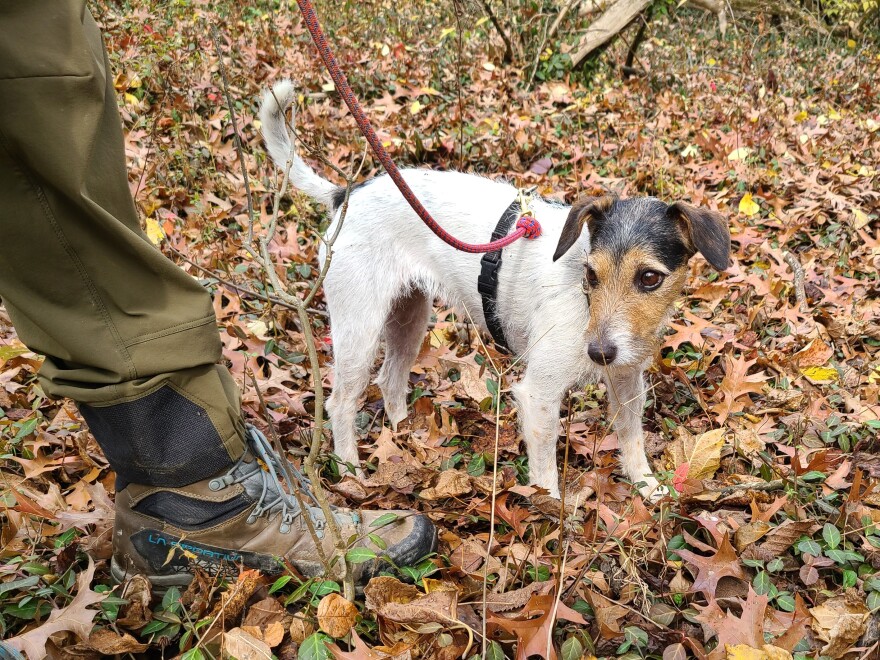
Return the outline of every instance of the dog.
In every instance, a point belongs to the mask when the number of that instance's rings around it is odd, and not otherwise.
[[[642,417],[647,390],[644,376],[685,281],[689,259],[699,251],[716,270],[728,268],[730,248],[729,225],[719,213],[679,202],[669,205],[653,197],[624,199],[606,196],[578,200],[572,207],[536,198],[530,208],[542,227],[542,235],[532,240],[522,239],[503,249],[494,310],[510,349],[526,363],[523,378],[512,387],[529,462],[530,482],[560,498],[556,453],[563,399],[572,386],[601,379],[606,383],[611,419],[619,440],[622,470],[646,498],[663,495],[645,453]],[[336,455],[345,463],[360,466],[355,418],[382,340],[386,348],[377,379],[387,417],[394,428],[406,417],[409,376],[425,336],[435,297],[450,302],[486,330],[487,322],[477,284],[481,269],[481,255],[460,252],[444,243],[421,222],[387,175],[380,175],[350,189],[346,215],[332,247],[332,259],[323,287],[330,317],[334,360],[334,386],[328,401]],[[514,186],[467,173],[404,169],[403,178],[442,227],[463,242],[487,243],[499,219],[519,196]],[[267,151],[282,172],[288,168],[291,184],[328,208],[332,219],[326,236],[336,235],[346,190],[317,175],[295,152],[285,116],[295,101],[294,84],[283,80],[264,94],[259,115]],[[318,252],[322,265],[329,256],[325,243]]]

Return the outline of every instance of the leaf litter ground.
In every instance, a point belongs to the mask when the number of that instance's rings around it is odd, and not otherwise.
[[[41,359],[22,346],[0,310],[0,431],[3,435],[0,635],[26,651],[82,656],[156,651],[193,658],[215,656],[221,641],[234,657],[325,657],[458,657],[480,651],[483,626],[483,575],[490,576],[486,600],[487,656],[720,658],[865,657],[877,651],[880,553],[878,300],[880,140],[876,46],[816,41],[815,35],[783,32],[762,21],[741,24],[722,43],[702,15],[675,13],[656,19],[638,57],[648,76],[621,82],[610,67],[625,55],[612,47],[588,74],[558,74],[541,58],[534,88],[525,90],[522,72],[502,65],[500,45],[476,12],[463,37],[461,107],[456,79],[457,44],[450,7],[407,2],[318,8],[328,21],[339,56],[399,164],[467,169],[510,180],[561,201],[609,190],[715,206],[731,218],[734,265],[718,277],[694,259],[688,286],[650,375],[651,391],[645,415],[649,452],[674,494],[658,506],[644,504],[619,474],[600,387],[573,393],[562,414],[568,447],[566,508],[524,485],[527,466],[519,452],[508,377],[498,386],[485,366],[485,352],[466,322],[440,307],[413,372],[410,417],[396,433],[384,424],[379,390],[370,388],[359,422],[371,471],[365,484],[340,478],[331,458],[323,470],[337,503],[377,508],[410,508],[427,512],[442,531],[438,557],[375,581],[353,607],[330,581],[271,580],[250,570],[228,585],[199,574],[190,590],[155,597],[141,580],[112,589],[108,573],[114,478],[71,402],[47,401],[34,377]],[[294,460],[299,460],[313,411],[301,331],[290,311],[260,299],[264,281],[240,248],[247,209],[208,25],[219,26],[259,219],[269,219],[277,177],[261,149],[254,107],[261,89],[284,75],[299,81],[302,137],[347,171],[364,150],[353,122],[331,89],[294,12],[186,3],[169,7],[144,0],[126,6],[95,4],[105,30],[125,127],[131,187],[152,239],[212,291],[227,362],[243,387],[246,414],[260,420],[258,396],[244,374],[253,373]],[[283,207],[284,226],[270,248],[292,282],[314,280],[320,209],[296,194]],[[495,432],[494,397],[502,396],[494,537],[488,548]],[[330,383],[330,339],[321,339],[325,382]],[[325,338],[328,322],[317,300],[316,331]]]

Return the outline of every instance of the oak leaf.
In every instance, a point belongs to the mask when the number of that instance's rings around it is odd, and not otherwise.
[[[746,576],[741,566],[735,550],[729,541],[729,537],[726,533],[716,553],[708,557],[700,555],[688,550],[675,550],[684,560],[697,569],[697,574],[693,584],[693,590],[702,591],[710,598],[714,597],[719,580],[724,577],[732,577],[745,580]]]
[[[39,658],[46,657],[46,644],[50,636],[58,632],[73,632],[82,640],[88,640],[97,610],[87,608],[104,600],[108,594],[99,594],[91,590],[90,586],[95,570],[94,561],[89,557],[87,568],[77,576],[77,594],[65,608],[52,610],[45,623],[21,635],[7,639],[6,644],[24,653],[31,658]]]
[[[459,470],[450,469],[441,472],[436,485],[433,487],[425,489],[420,493],[420,498],[428,500],[434,500],[459,496],[469,492],[472,490],[470,479],[468,474]]]
[[[757,363],[757,359],[746,361],[743,356],[736,358],[730,355],[725,355],[725,375],[718,390],[717,395],[721,400],[710,408],[718,417],[717,422],[720,424],[724,423],[730,414],[742,411],[748,401],[740,401],[741,398],[751,393],[758,394],[762,392],[764,382],[769,378],[761,373],[748,375],[748,370]]]
[[[561,619],[586,626],[586,622],[581,615],[561,602],[556,603],[555,595],[549,594],[532,596],[524,608],[516,618],[507,618],[490,613],[489,618],[490,629],[496,630],[500,628],[517,637],[517,647],[516,660],[526,660],[532,656],[538,656],[546,660],[557,660],[557,653],[552,643],[552,635],[555,619]],[[552,615],[556,606],[555,617]]]

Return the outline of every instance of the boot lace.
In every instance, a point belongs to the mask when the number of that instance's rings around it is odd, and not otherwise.
[[[296,497],[286,492],[282,484],[282,477],[286,474],[285,465],[298,483],[289,485],[314,503],[305,507],[315,529],[321,537],[326,524],[326,519],[311,489],[308,479],[284,457],[276,452],[264,434],[254,426],[246,425],[246,438],[248,449],[224,475],[211,480],[208,487],[213,491],[218,491],[235,484],[243,484],[249,495],[256,498],[256,504],[245,522],[252,524],[263,516],[270,518],[280,513],[280,533],[288,534],[302,510]],[[246,461],[249,455],[263,462],[267,469],[262,468],[257,460]],[[338,517],[342,513],[334,511],[334,516]],[[357,514],[352,512],[351,517],[356,518]]]

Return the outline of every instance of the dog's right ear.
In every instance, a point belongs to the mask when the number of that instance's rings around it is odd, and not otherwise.
[[[599,197],[587,197],[577,200],[570,210],[561,234],[560,239],[553,257],[554,262],[564,255],[574,244],[580,236],[583,230],[584,224],[587,224],[591,231],[595,232],[596,223],[604,219],[606,213],[616,201],[616,197],[609,195]]]

